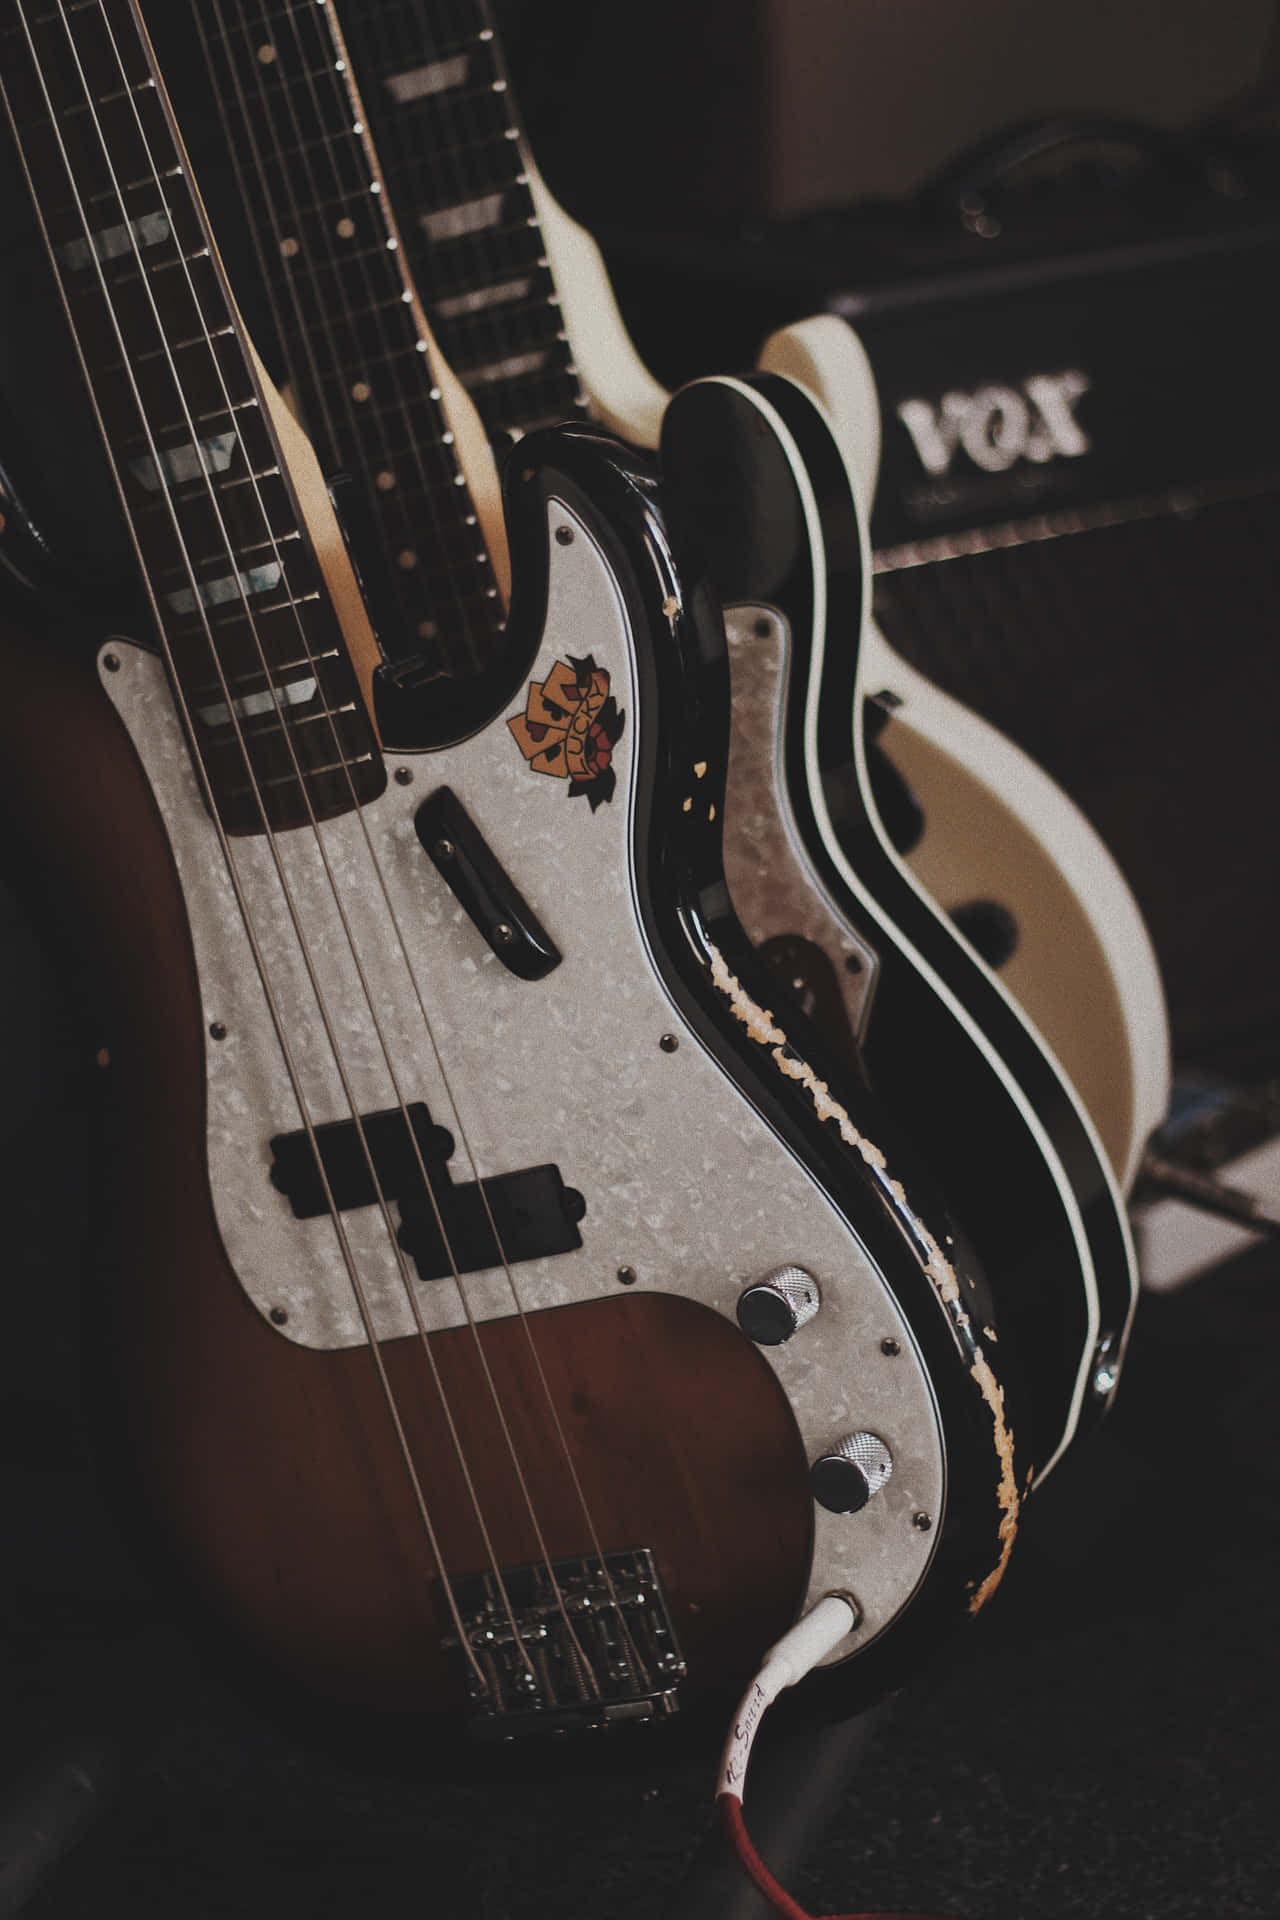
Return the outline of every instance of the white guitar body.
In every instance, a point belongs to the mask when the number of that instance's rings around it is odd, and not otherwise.
[[[1001,971],[1001,982],[1038,1027],[1086,1104],[1123,1191],[1131,1189],[1146,1141],[1166,1113],[1169,1090],[1169,1035],[1160,973],[1137,904],[1107,849],[1074,803],[1014,743],[914,671],[869,620],[862,637],[867,689],[892,693],[900,703],[879,742],[921,803],[926,828],[907,865],[944,911],[974,899],[997,901],[1012,915],[1019,934],[1017,951]],[[531,182],[579,372],[598,418],[637,445],[656,446],[668,394],[643,366],[629,341],[595,241],[560,208],[530,165]],[[784,329],[765,343],[759,365],[801,383],[823,406],[869,521],[879,459],[880,425],[873,373],[855,333],[835,316],[820,316]],[[758,933],[745,902],[737,901],[748,931]]]

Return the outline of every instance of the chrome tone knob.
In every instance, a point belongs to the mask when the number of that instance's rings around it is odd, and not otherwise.
[[[778,1267],[763,1280],[744,1289],[737,1302],[736,1313],[741,1328],[756,1344],[773,1345],[782,1344],[816,1315],[822,1301],[817,1281],[811,1273],[796,1265]]]
[[[815,1500],[827,1510],[838,1513],[858,1512],[886,1485],[893,1471],[893,1456],[883,1440],[870,1432],[856,1432],[843,1437],[832,1450],[817,1460],[811,1468],[811,1486]]]

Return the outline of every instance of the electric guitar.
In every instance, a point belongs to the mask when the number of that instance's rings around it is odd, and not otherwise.
[[[1091,1118],[1041,1035],[970,949],[897,854],[876,801],[863,725],[880,660],[846,639],[866,632],[870,565],[864,517],[838,442],[808,389],[779,374],[701,380],[675,394],[662,429],[667,511],[676,551],[728,603],[735,714],[724,808],[725,865],[730,894],[800,1000],[832,1009],[856,995],[849,1049],[900,1124],[909,1116],[913,1136],[963,1210],[1017,1352],[1037,1382],[1034,1425],[1039,1480],[1107,1408],[1137,1298],[1134,1257],[1121,1193]]]
[[[420,315],[405,228],[400,225],[338,10],[285,9],[264,41],[262,26],[220,0],[192,0],[237,163],[243,200],[295,392],[331,466],[375,476],[376,527],[363,577],[395,582],[383,636],[457,625],[452,655],[433,646],[377,668],[381,716],[402,744],[428,745],[432,705],[456,733],[465,706],[492,697],[510,638],[480,527],[485,515],[464,484],[476,458],[462,459],[466,393],[539,376],[569,406],[567,353],[547,322],[554,305],[521,194],[503,191],[426,214],[437,299],[453,314],[461,377],[432,353],[416,353]],[[1006,1292],[1037,1382],[1034,1457],[1042,1475],[1107,1402],[1094,1381],[1114,1374],[1133,1312],[1133,1266],[1120,1197],[1089,1119],[1051,1053],[936,913],[900,967],[904,906],[915,898],[894,858],[867,867],[885,878],[887,896],[831,881],[795,824],[774,736],[786,689],[785,632],[796,611],[778,608],[770,575],[714,566],[725,600],[741,604],[764,578],[771,593],[730,615],[733,697],[725,862],[732,903],[792,1002],[798,993],[856,1072],[865,1060],[907,1133],[928,1127],[932,1168],[966,1220],[998,1296]],[[392,77],[391,92],[454,96],[464,88],[472,146],[490,155],[490,186],[515,166],[506,86],[490,79],[493,41],[478,37],[468,54]],[[855,763],[849,717],[871,710],[870,656],[861,566],[827,617],[841,620],[848,677],[826,694],[844,728],[856,833],[877,807],[863,743]],[[795,486],[758,487],[758,456],[728,419],[710,500],[757,503],[760,525],[734,522],[745,552],[769,553],[798,521]],[[526,305],[544,334],[538,352],[478,363],[475,325]],[[454,556],[446,603],[420,564],[423,529],[431,524]],[[836,538],[862,561],[861,520],[844,465],[828,458],[847,499]],[[692,517],[692,477],[704,470],[709,451],[699,445],[667,478]],[[484,235],[489,257],[464,272],[458,249]],[[945,1084],[970,1119],[958,1130],[937,1085]],[[792,407],[818,415],[797,384],[787,381]],[[827,576],[815,530],[808,572]],[[681,422],[708,401],[676,401]],[[941,1013],[939,976],[950,980],[953,997]],[[759,434],[776,435],[777,416],[754,421]],[[458,668],[463,640],[471,645],[471,671]]]
[[[535,425],[590,412],[640,444],[656,446],[667,397],[631,349],[594,245],[547,194],[522,138],[498,37],[482,0],[448,10],[351,0],[343,9],[283,8],[267,27],[226,0],[190,0],[291,392],[327,472],[343,475],[344,529],[356,550],[383,657],[374,679],[384,737],[419,744],[470,727],[504,661],[507,566],[493,466],[476,432],[471,401],[495,447],[507,448]],[[868,749],[882,804],[907,789],[906,828],[895,837],[917,875],[964,925],[1064,1063],[1126,1188],[1168,1097],[1168,1042],[1158,973],[1136,905],[1101,842],[1059,790],[1012,744],[900,662],[870,623],[860,638],[881,735]],[[831,319],[789,328],[767,346],[763,361],[815,390],[870,501],[880,433],[873,381],[853,333]],[[444,355],[413,367],[393,347],[420,292]],[[401,219],[390,257],[369,237],[373,209],[352,186],[370,166]],[[736,658],[759,616],[744,609],[731,626]],[[1000,950],[982,937],[983,919],[996,922]]]
[[[464,1712],[488,1734],[659,1719],[739,1685],[769,1641],[810,1601],[835,1588],[854,1597],[858,1620],[814,1685],[848,1706],[905,1673],[948,1620],[977,1611],[1000,1583],[1041,1442],[1022,1439],[1041,1392],[1000,1340],[999,1308],[967,1244],[856,1073],[825,1055],[802,1013],[782,1015],[730,905],[720,848],[728,750],[727,661],[709,585],[677,570],[652,476],[610,438],[588,425],[526,438],[507,474],[512,686],[469,738],[422,757],[384,747],[375,720],[378,653],[314,457],[259,365],[234,303],[136,0],[2,0],[0,87],[135,548],[155,630],[130,636],[103,617],[90,663],[58,632],[35,647],[5,629],[4,782],[12,827],[53,864],[55,905],[81,941],[96,939],[116,1086],[114,1353],[148,1504],[221,1614],[284,1671],[340,1700],[396,1711]]]
[[[536,423],[589,411],[636,445],[657,447],[667,394],[639,361],[622,324],[598,250],[549,194],[521,132],[511,83],[488,1],[347,0],[341,9],[346,51],[377,146],[386,190],[398,211],[408,267],[443,347],[496,445],[506,447]],[[1149,1135],[1165,1116],[1169,1092],[1168,1033],[1159,973],[1139,910],[1105,846],[1069,799],[1012,742],[927,682],[894,653],[869,617],[861,632],[831,636],[863,661],[876,737],[869,745],[870,774],[890,804],[902,782],[915,801],[894,841],[930,894],[956,916],[1045,1038],[1089,1110],[1122,1188],[1128,1192]],[[823,406],[869,521],[880,435],[874,379],[853,330],[826,316],[788,328],[765,344],[760,365],[807,386]],[[254,191],[255,159],[292,174],[295,199],[305,206],[309,189],[301,161],[281,154],[289,136],[271,137],[271,120],[286,111],[292,36],[317,31],[281,20],[278,63],[255,73],[250,56],[232,87],[226,49],[208,42],[234,150],[246,154],[246,218],[260,230],[275,218],[276,194]],[[327,424],[344,402],[341,390],[320,398],[326,368],[307,364],[293,306],[292,273],[309,299],[308,262],[280,255],[273,233],[264,233],[259,250],[304,413],[326,463],[335,456]],[[758,616],[744,608],[731,622],[735,661],[744,657]],[[340,249],[330,239],[325,299],[342,296]],[[197,16],[228,11],[225,0],[196,0]],[[244,111],[251,104],[259,124],[256,157]],[[846,1013],[856,1019],[857,991],[847,994]],[[737,909],[755,935],[749,904]]]

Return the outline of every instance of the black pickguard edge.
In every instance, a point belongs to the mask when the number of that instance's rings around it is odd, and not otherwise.
[[[542,634],[547,584],[546,501],[555,496],[580,516],[605,551],[634,626],[644,722],[635,730],[640,758],[635,843],[641,920],[659,971],[688,1022],[740,1089],[804,1163],[876,1261],[920,1343],[941,1411],[948,1470],[946,1512],[932,1563],[912,1603],[887,1630],[843,1668],[826,1669],[799,1691],[810,1713],[845,1714],[908,1678],[957,1619],[998,1558],[999,1472],[990,1410],[969,1370],[974,1336],[944,1309],[924,1268],[925,1256],[910,1222],[913,1208],[942,1244],[954,1233],[956,1262],[977,1325],[995,1311],[981,1275],[965,1258],[965,1242],[875,1097],[831,1056],[816,1031],[799,1015],[786,1015],[795,1050],[814,1066],[864,1134],[885,1149],[892,1179],[902,1180],[911,1201],[905,1208],[773,1062],[766,1047],[749,1039],[711,978],[711,941],[759,1006],[777,1005],[777,983],[759,962],[731,907],[723,872],[721,830],[729,732],[728,658],[719,604],[706,581],[677,573],[651,468],[596,427],[576,424],[527,436],[507,468],[506,497],[516,585],[511,624],[518,633]],[[681,810],[696,761],[707,763],[696,790],[714,809]],[[670,621],[663,611],[674,599],[680,609]]]

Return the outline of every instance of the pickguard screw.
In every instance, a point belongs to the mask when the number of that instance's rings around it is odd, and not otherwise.
[[[556,528],[555,538],[560,545],[567,546],[573,543],[574,537],[573,530],[566,526]]]
[[[511,943],[516,936],[513,927],[507,923],[497,923],[493,929],[493,937],[499,944],[504,945]]]
[[[403,766],[396,768],[394,776],[396,783],[402,786],[406,786],[412,783],[414,776],[412,769]]]
[[[929,1531],[932,1526],[932,1518],[927,1512],[917,1511],[912,1516],[912,1526],[919,1532],[924,1533]]]
[[[119,670],[121,662],[118,656],[113,653],[109,653],[103,656],[103,665],[105,670],[113,673]]]
[[[638,1276],[636,1270],[628,1265],[622,1265],[617,1270],[617,1278],[620,1284],[629,1286],[635,1284]]]
[[[679,1042],[677,1036],[671,1033],[664,1033],[660,1038],[660,1046],[663,1051],[669,1054],[674,1053],[678,1048]]]
[[[455,848],[454,843],[447,839],[441,839],[435,843],[434,850],[435,856],[441,860],[451,860],[455,854]]]
[[[221,1020],[215,1020],[210,1025],[209,1029],[210,1037],[216,1041],[223,1041],[227,1036],[227,1027]]]
[[[274,1325],[281,1326],[288,1322],[288,1311],[280,1307],[275,1307],[270,1310],[269,1318]]]
[[[863,963],[861,957],[854,952],[846,956],[844,964],[847,972],[855,976],[860,974],[863,969]]]
[[[767,617],[759,617],[754,624],[754,632],[757,637],[762,639],[768,637],[771,631],[771,623]]]
[[[899,1342],[895,1338],[887,1337],[880,1342],[880,1351],[887,1357],[897,1357],[901,1351]]]

